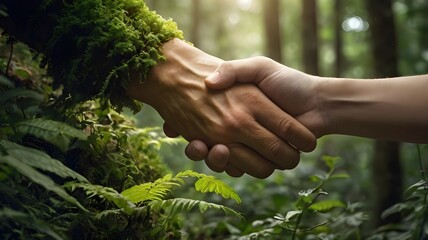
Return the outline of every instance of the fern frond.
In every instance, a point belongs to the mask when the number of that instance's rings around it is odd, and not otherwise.
[[[131,214],[135,206],[132,202],[128,201],[125,197],[112,188],[102,186],[98,185],[94,185],[89,183],[69,182],[65,184],[64,183],[64,187],[73,191],[77,188],[82,188],[86,193],[89,199],[96,196],[107,200],[111,202],[128,214]]]
[[[33,182],[40,185],[49,191],[52,191],[65,200],[77,206],[84,211],[88,211],[73,197],[68,194],[62,187],[58,185],[49,177],[41,173],[29,165],[22,162],[18,159],[12,156],[8,155],[0,157],[0,163],[4,163],[14,168],[23,175]]]
[[[124,213],[119,209],[109,209],[98,213],[95,215],[95,219],[98,219],[99,220],[105,217],[113,215],[120,215]]]
[[[137,203],[146,201],[163,200],[168,193],[170,192],[173,187],[180,186],[185,182],[182,179],[174,177],[170,174],[167,175],[155,181],[156,182],[151,182],[138,185],[125,190],[121,193],[123,196],[133,203]]]
[[[176,177],[194,177],[198,178],[198,179],[195,184],[195,189],[200,192],[204,193],[208,192],[212,192],[222,196],[222,197],[227,199],[230,198],[234,199],[237,203],[241,203],[241,200],[239,196],[232,188],[227,185],[222,181],[213,176],[210,176],[205,174],[199,173],[189,170],[185,171],[177,174]]]
[[[44,140],[56,146],[64,152],[66,152],[72,140],[76,138],[80,140],[86,140],[87,136],[80,130],[76,129],[65,123],[51,120],[47,119],[38,118],[20,122],[15,126],[17,132],[24,135],[28,134]]]
[[[200,192],[204,193],[208,192],[212,192],[222,196],[222,197],[227,199],[230,198],[234,199],[238,203],[242,202],[240,198],[236,192],[222,181],[218,179],[213,176],[209,176],[205,174],[199,173],[189,170],[179,173],[174,177],[170,174],[167,175],[159,179],[152,183],[146,183],[132,187],[123,191],[121,194],[134,203],[157,200],[158,201],[163,200],[173,187],[177,187],[185,184],[183,178],[192,177],[199,178],[195,183],[195,189]]]
[[[154,201],[149,204],[154,210],[164,209],[168,209],[171,215],[173,215],[180,211],[184,210],[189,211],[193,209],[193,208],[197,206],[200,212],[203,213],[210,209],[219,210],[223,211],[227,215],[231,215],[239,218],[242,220],[244,219],[242,214],[232,209],[225,206],[200,200],[189,199],[183,198],[176,198],[172,199],[158,201]]]
[[[218,179],[213,176],[205,176],[207,177],[200,178],[195,184],[195,189],[203,193],[209,192],[213,192],[222,196],[222,197],[227,199],[230,198],[234,199],[237,203],[238,203],[242,202],[239,196],[232,188],[227,185],[222,181]]]
[[[208,176],[208,175],[201,173],[196,172],[191,170],[187,170],[182,172],[177,173],[176,177],[181,178],[189,177],[202,178]]]
[[[63,178],[72,178],[84,182],[88,181],[85,177],[74,171],[63,164],[58,160],[52,158],[47,154],[39,150],[27,147],[5,140],[0,140],[0,145],[7,155],[17,159],[22,163],[41,170],[53,173]]]

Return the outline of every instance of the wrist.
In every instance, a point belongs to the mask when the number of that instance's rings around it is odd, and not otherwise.
[[[307,74],[308,79],[311,84],[309,84],[313,97],[311,101],[313,101],[312,105],[313,107],[306,118],[308,123],[304,125],[306,125],[314,134],[317,138],[319,138],[325,135],[331,134],[334,132],[332,128],[334,125],[332,122],[331,116],[329,112],[330,111],[329,96],[329,91],[330,79],[325,77],[321,77]]]
[[[162,53],[166,60],[157,63],[157,65],[151,69],[146,79],[140,79],[139,74],[131,75],[131,83],[128,89],[128,95],[137,100],[150,105],[159,110],[172,103],[194,97],[202,92],[206,91],[204,80],[208,75],[216,69],[222,60],[216,58],[207,54],[202,51],[179,39],[173,39],[162,45]],[[183,99],[173,99],[179,97]]]
[[[378,91],[374,91],[379,88],[366,87],[366,83],[373,83],[367,80],[338,78],[330,78],[325,77],[319,78],[318,93],[319,110],[324,120],[323,135],[334,134],[341,134],[359,136],[371,136],[370,130],[371,132],[374,128],[374,122],[370,122],[373,117],[371,117],[380,113],[375,110],[380,103],[377,100]],[[361,111],[362,109],[366,109],[366,111]]]

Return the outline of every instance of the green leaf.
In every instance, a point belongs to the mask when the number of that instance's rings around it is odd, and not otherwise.
[[[404,202],[402,203],[398,203],[390,207],[384,211],[383,211],[381,216],[383,220],[384,219],[394,214],[401,213],[405,211],[407,211],[411,212],[414,210],[415,206],[415,204],[411,202]]]
[[[21,88],[13,88],[6,91],[3,91],[1,95],[0,96],[0,104],[3,104],[9,101],[16,101],[17,98],[29,98],[39,101],[37,102],[42,102],[43,100],[43,96],[40,94],[32,90]]]
[[[428,189],[428,183],[424,180],[420,180],[420,181],[414,184],[407,189],[406,190],[404,193],[404,194],[406,198],[410,197],[413,193],[420,190],[424,190]]]
[[[3,222],[5,219],[9,219],[14,222],[18,224],[37,231],[38,232],[43,233],[50,237],[50,238],[60,240],[65,239],[57,233],[51,228],[51,223],[46,222],[42,221],[41,220],[36,218],[32,215],[27,213],[18,211],[8,208],[1,208],[0,211],[0,218]]]
[[[235,191],[220,180],[214,177],[188,170],[183,172],[178,173],[174,178],[169,174],[160,179],[159,179],[152,183],[146,183],[132,187],[123,191],[121,194],[123,195],[132,202],[135,203],[144,201],[163,200],[170,191],[172,187],[180,186],[184,184],[184,180],[181,178],[190,177],[195,177],[199,178],[195,183],[195,189],[200,192],[204,193],[208,192],[212,192],[220,195],[224,198],[230,198],[234,199],[237,203],[241,203],[241,199]]]
[[[312,188],[310,189],[302,190],[298,192],[299,196],[303,196],[306,197],[312,194],[316,189],[317,188]]]
[[[202,214],[209,209],[222,210],[225,214],[234,216],[239,217],[243,221],[243,217],[241,214],[234,210],[225,206],[204,201],[191,199],[179,198],[170,199],[159,201],[154,201],[149,204],[154,209],[165,209],[169,208],[171,216],[172,215],[176,214],[178,210],[184,210],[188,211],[192,210],[197,205],[199,210]]]
[[[163,200],[167,194],[171,191],[172,187],[179,186],[182,181],[181,179],[174,178],[169,174],[162,178],[158,179],[154,182],[146,183],[134,186],[123,191],[121,193],[124,197],[133,203],[137,203],[146,201]]]
[[[330,176],[330,179],[346,179],[350,178],[349,174],[345,173],[337,173],[339,174],[334,174]]]
[[[14,74],[21,80],[26,80],[30,79],[31,75],[29,71],[28,70],[24,68],[17,67],[13,69]]]
[[[285,217],[284,220],[285,222],[289,222],[291,220],[295,217],[302,213],[302,211],[298,210],[295,210],[287,212]]]
[[[200,173],[190,170],[188,170],[181,172],[177,173],[176,177],[182,178],[185,177],[191,177],[202,178],[208,176],[208,175]]]
[[[6,77],[2,75],[0,75],[0,85],[6,86],[6,87],[10,88],[14,87],[14,86],[13,82]],[[0,10],[0,16],[1,14],[1,8]]]
[[[0,159],[0,163],[5,163],[15,168],[19,172],[33,182],[40,185],[49,191],[52,191],[65,200],[77,206],[82,210],[87,211],[76,199],[68,194],[63,188],[58,185],[49,177],[39,172],[31,166],[26,164],[22,162],[18,159],[12,156],[8,155],[9,156],[2,156]]]
[[[77,188],[82,188],[86,193],[89,199],[90,198],[97,196],[103,199],[105,199],[115,204],[119,208],[123,209],[126,214],[131,214],[135,205],[127,199],[122,195],[112,188],[98,185],[94,185],[89,183],[69,182],[62,186],[73,191]]]
[[[343,202],[336,200],[323,200],[325,201],[320,201],[313,204],[309,206],[309,209],[320,212],[327,212],[334,208],[343,207],[345,207],[345,205]]]
[[[39,118],[28,120],[27,121],[19,122],[16,126],[16,130],[21,134],[29,134],[46,141],[56,146],[65,152],[67,151],[72,139],[86,140],[87,137],[82,131],[72,127],[62,122]]]
[[[68,178],[68,177],[84,182],[88,181],[85,177],[74,171],[63,164],[58,160],[52,158],[45,153],[36,149],[31,148],[27,147],[8,141],[4,140],[0,140],[0,144],[5,150],[7,155],[17,159],[21,162],[32,167],[45,171],[53,173],[63,178]]]
[[[309,180],[310,179],[313,182],[321,182],[326,180],[328,178],[324,175],[317,174],[310,176]]]
[[[300,196],[295,203],[296,208],[300,210],[301,210],[305,209],[307,205],[311,203],[313,199],[311,195],[307,196]]]
[[[323,156],[322,159],[328,167],[330,172],[334,170],[337,163],[340,159],[340,157],[327,156]]]
[[[213,192],[222,196],[222,197],[227,199],[230,198],[234,199],[237,203],[238,203],[242,202],[239,196],[232,188],[227,185],[222,181],[212,176],[207,176],[200,178],[195,184],[195,189],[200,192],[204,193],[209,192]]]

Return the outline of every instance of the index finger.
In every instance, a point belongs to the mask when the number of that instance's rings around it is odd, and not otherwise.
[[[285,112],[266,98],[262,103],[265,107],[258,107],[254,109],[254,116],[257,122],[273,133],[293,146],[299,150],[305,152],[309,152],[314,150],[316,146],[316,138],[314,134],[305,127],[293,117]]]

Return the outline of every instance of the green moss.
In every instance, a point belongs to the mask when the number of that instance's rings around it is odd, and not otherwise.
[[[141,79],[145,79],[150,69],[163,59],[160,49],[162,44],[173,38],[183,38],[182,33],[177,27],[176,23],[171,20],[166,20],[148,8],[142,0],[91,0],[69,1],[58,8],[56,1],[47,0],[42,5],[42,14],[54,14],[57,24],[53,31],[53,35],[43,52],[45,56],[44,64],[48,66],[48,72],[53,75],[55,87],[64,86],[63,101],[74,103],[96,98],[100,98],[103,103],[109,101],[120,110],[124,106],[130,107],[135,111],[139,110],[141,104],[126,96],[126,89],[130,80],[129,71],[134,71],[140,74]]]

